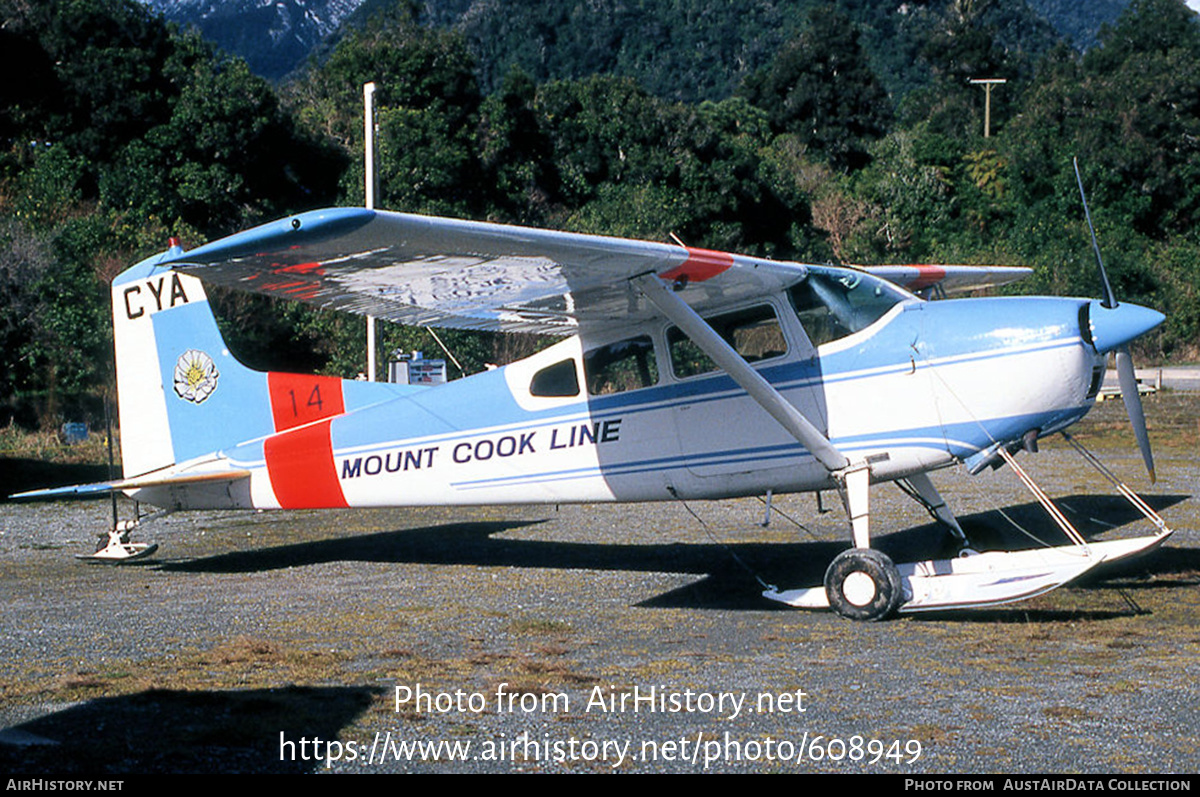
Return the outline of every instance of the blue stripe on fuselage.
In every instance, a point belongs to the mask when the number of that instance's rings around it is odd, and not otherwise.
[[[796,442],[777,445],[692,453],[538,472],[453,482],[452,486],[465,489],[532,484],[607,476],[626,475],[663,470],[742,464],[748,470],[771,467],[813,457]],[[833,441],[840,451],[848,455],[878,450],[927,449],[931,448],[948,449],[951,455],[962,458],[977,452],[988,444],[959,442],[982,433],[978,424],[965,422],[949,428],[944,439],[942,426],[839,438]],[[1056,425],[1068,425],[1086,412],[1087,408],[1078,408],[1055,415],[1053,419],[1046,414],[1017,416],[989,421],[989,432],[1004,428],[1012,431],[1006,440],[1034,427],[1051,428]]]
[[[759,367],[760,372],[782,391],[939,366],[943,362],[983,362],[1019,351],[1035,352],[1082,345],[1073,324],[1081,299],[1000,298],[911,303],[880,326],[825,347],[820,358]],[[511,395],[503,370],[494,370],[353,412],[335,419],[331,430],[336,455],[368,453],[420,439],[432,443],[508,428],[534,429],[571,421],[626,416],[735,397],[743,393],[729,377],[721,374],[607,396],[589,398],[537,412],[522,408]],[[908,427],[875,434],[834,439],[835,446],[848,452],[886,446],[929,446],[929,440],[949,438],[946,445],[952,455],[963,457],[988,446],[996,439],[1013,439],[1028,429],[1062,427],[1086,413],[1088,406],[1054,408],[1042,414],[983,419],[950,427]],[[660,467],[751,461],[802,456],[801,450],[791,442],[767,449],[732,449],[644,461],[641,465]],[[241,446],[226,453],[233,459],[249,464],[261,460],[261,447]],[[929,352],[925,360],[910,357],[918,342]],[[620,468],[638,467],[640,463],[628,462]]]

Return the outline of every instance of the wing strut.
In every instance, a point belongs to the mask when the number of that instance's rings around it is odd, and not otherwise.
[[[655,274],[645,274],[631,280],[653,305],[685,333],[689,338],[817,459],[832,473],[843,471],[850,465],[849,460],[792,404],[755,370],[685,302],[673,292]]]

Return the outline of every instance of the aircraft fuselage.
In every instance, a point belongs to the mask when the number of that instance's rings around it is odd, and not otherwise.
[[[257,507],[276,508],[664,500],[672,497],[713,498],[834,488],[829,472],[727,376],[719,372],[689,374],[675,360],[670,323],[662,322],[625,332],[621,339],[645,341],[657,376],[652,385],[595,395],[586,355],[615,341],[570,338],[521,362],[229,447],[200,461],[251,471],[249,483],[231,491],[140,491],[142,501],[181,508]],[[1080,336],[1080,309],[1085,299],[1011,298],[900,302],[868,327],[814,349],[785,294],[764,300],[777,317],[782,338],[754,367],[851,459],[868,461],[873,481],[885,481],[954,464],[998,444],[1012,444],[1031,430],[1044,435],[1074,423],[1091,408],[1104,359]],[[554,369],[575,371],[576,390],[538,387]]]

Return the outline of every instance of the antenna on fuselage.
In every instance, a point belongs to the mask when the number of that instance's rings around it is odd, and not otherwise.
[[[1105,270],[1085,194],[1077,158],[1073,156],[1073,163],[1086,220],[1090,234],[1093,250],[1097,261],[1101,284],[1104,295],[1102,305],[1107,308],[1114,308],[1118,304]]]

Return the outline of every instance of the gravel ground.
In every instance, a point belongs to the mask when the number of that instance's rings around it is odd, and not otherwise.
[[[1149,490],[1117,407],[1099,407],[1081,431],[1105,461],[1145,493],[1178,533],[1157,553],[1034,600],[1004,607],[857,625],[832,615],[779,608],[761,598],[760,580],[786,587],[816,584],[847,537],[841,512],[819,514],[812,496],[777,497],[775,505],[804,528],[778,515],[763,529],[761,502],[324,512],[179,514],[139,533],[163,546],[151,562],[112,567],[75,561],[107,523],[108,503],[0,506],[0,770],[15,773],[526,771],[956,773],[1193,773],[1199,768],[1200,570],[1196,398],[1148,399],[1160,478]],[[1038,537],[1058,537],[1010,472],[972,476],[951,470],[934,477],[968,529],[990,545],[1027,545],[1000,511]],[[1022,461],[1086,532],[1111,538],[1149,530],[1061,441]],[[934,554],[943,536],[900,491],[885,485],[871,499],[879,546],[899,557]]]

